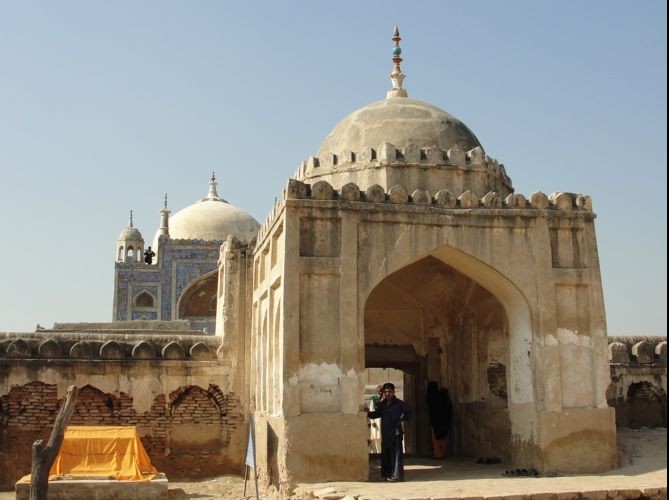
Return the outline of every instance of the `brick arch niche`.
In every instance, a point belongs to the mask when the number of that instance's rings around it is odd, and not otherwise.
[[[170,445],[170,453],[173,458],[177,457],[186,463],[193,451],[193,446],[197,445],[197,455],[214,455],[229,443],[230,433],[236,426],[230,419],[228,413],[228,399],[217,386],[211,384],[207,390],[197,386],[184,386],[171,393],[169,397]]]
[[[111,394],[107,394],[89,384],[80,389],[77,399],[75,408],[70,423],[72,425],[119,425],[118,414],[118,399]]]

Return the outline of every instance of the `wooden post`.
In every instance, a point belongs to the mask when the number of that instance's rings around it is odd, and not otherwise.
[[[64,438],[64,433],[73,413],[75,406],[78,393],[78,388],[73,385],[68,388],[66,399],[59,412],[55,420],[53,429],[46,447],[41,439],[34,442],[32,446],[32,460],[31,475],[30,500],[47,500],[48,480],[49,472],[57,455]]]

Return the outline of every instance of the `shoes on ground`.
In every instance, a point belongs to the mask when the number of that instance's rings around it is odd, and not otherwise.
[[[509,469],[504,471],[503,476],[512,477],[541,477],[541,474],[537,470],[533,469]]]

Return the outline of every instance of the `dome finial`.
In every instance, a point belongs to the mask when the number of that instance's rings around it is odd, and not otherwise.
[[[215,172],[212,172],[212,177],[211,175],[209,186],[209,190],[208,194],[202,201],[210,200],[227,202],[218,195],[216,186],[217,186],[216,178],[215,176]]]
[[[387,99],[394,97],[408,97],[407,91],[402,86],[405,76],[401,70],[400,63],[404,60],[400,57],[402,51],[399,43],[401,39],[398,28],[396,25],[394,29],[394,34],[392,38],[394,45],[392,53],[393,69],[390,76],[392,84],[392,89],[387,92]]]
[[[133,228],[133,212],[134,211],[130,210],[129,217],[129,228]]]

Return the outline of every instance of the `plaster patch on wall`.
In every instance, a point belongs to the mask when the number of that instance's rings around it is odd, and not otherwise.
[[[333,364],[323,363],[319,365],[312,363],[308,363],[299,370],[299,377],[300,381],[308,380],[313,383],[321,385],[327,385],[338,384],[343,375],[339,365]]]
[[[297,386],[299,383],[299,378],[297,374],[293,374],[288,380],[288,382],[290,386]]]
[[[557,346],[559,343],[558,339],[555,335],[547,334],[545,338],[544,344],[547,346]]]
[[[579,335],[578,332],[563,328],[558,328],[557,334],[560,344],[574,344],[581,347],[592,348],[593,346],[591,338],[587,335]]]
[[[509,377],[506,384],[510,383],[509,402],[515,404],[524,404],[534,402],[532,374],[532,349],[530,340],[522,336],[512,336],[510,339],[510,348]]]
[[[157,379],[149,376],[141,377],[120,376],[119,379],[120,390],[133,396],[133,408],[138,412],[143,413],[149,411],[157,395],[163,392],[162,388]]]
[[[342,371],[338,365],[330,363],[323,363],[319,365],[312,363],[308,363],[299,371],[300,385],[300,404],[302,412],[306,413],[315,412],[336,412],[341,411],[341,380],[343,377]]]

